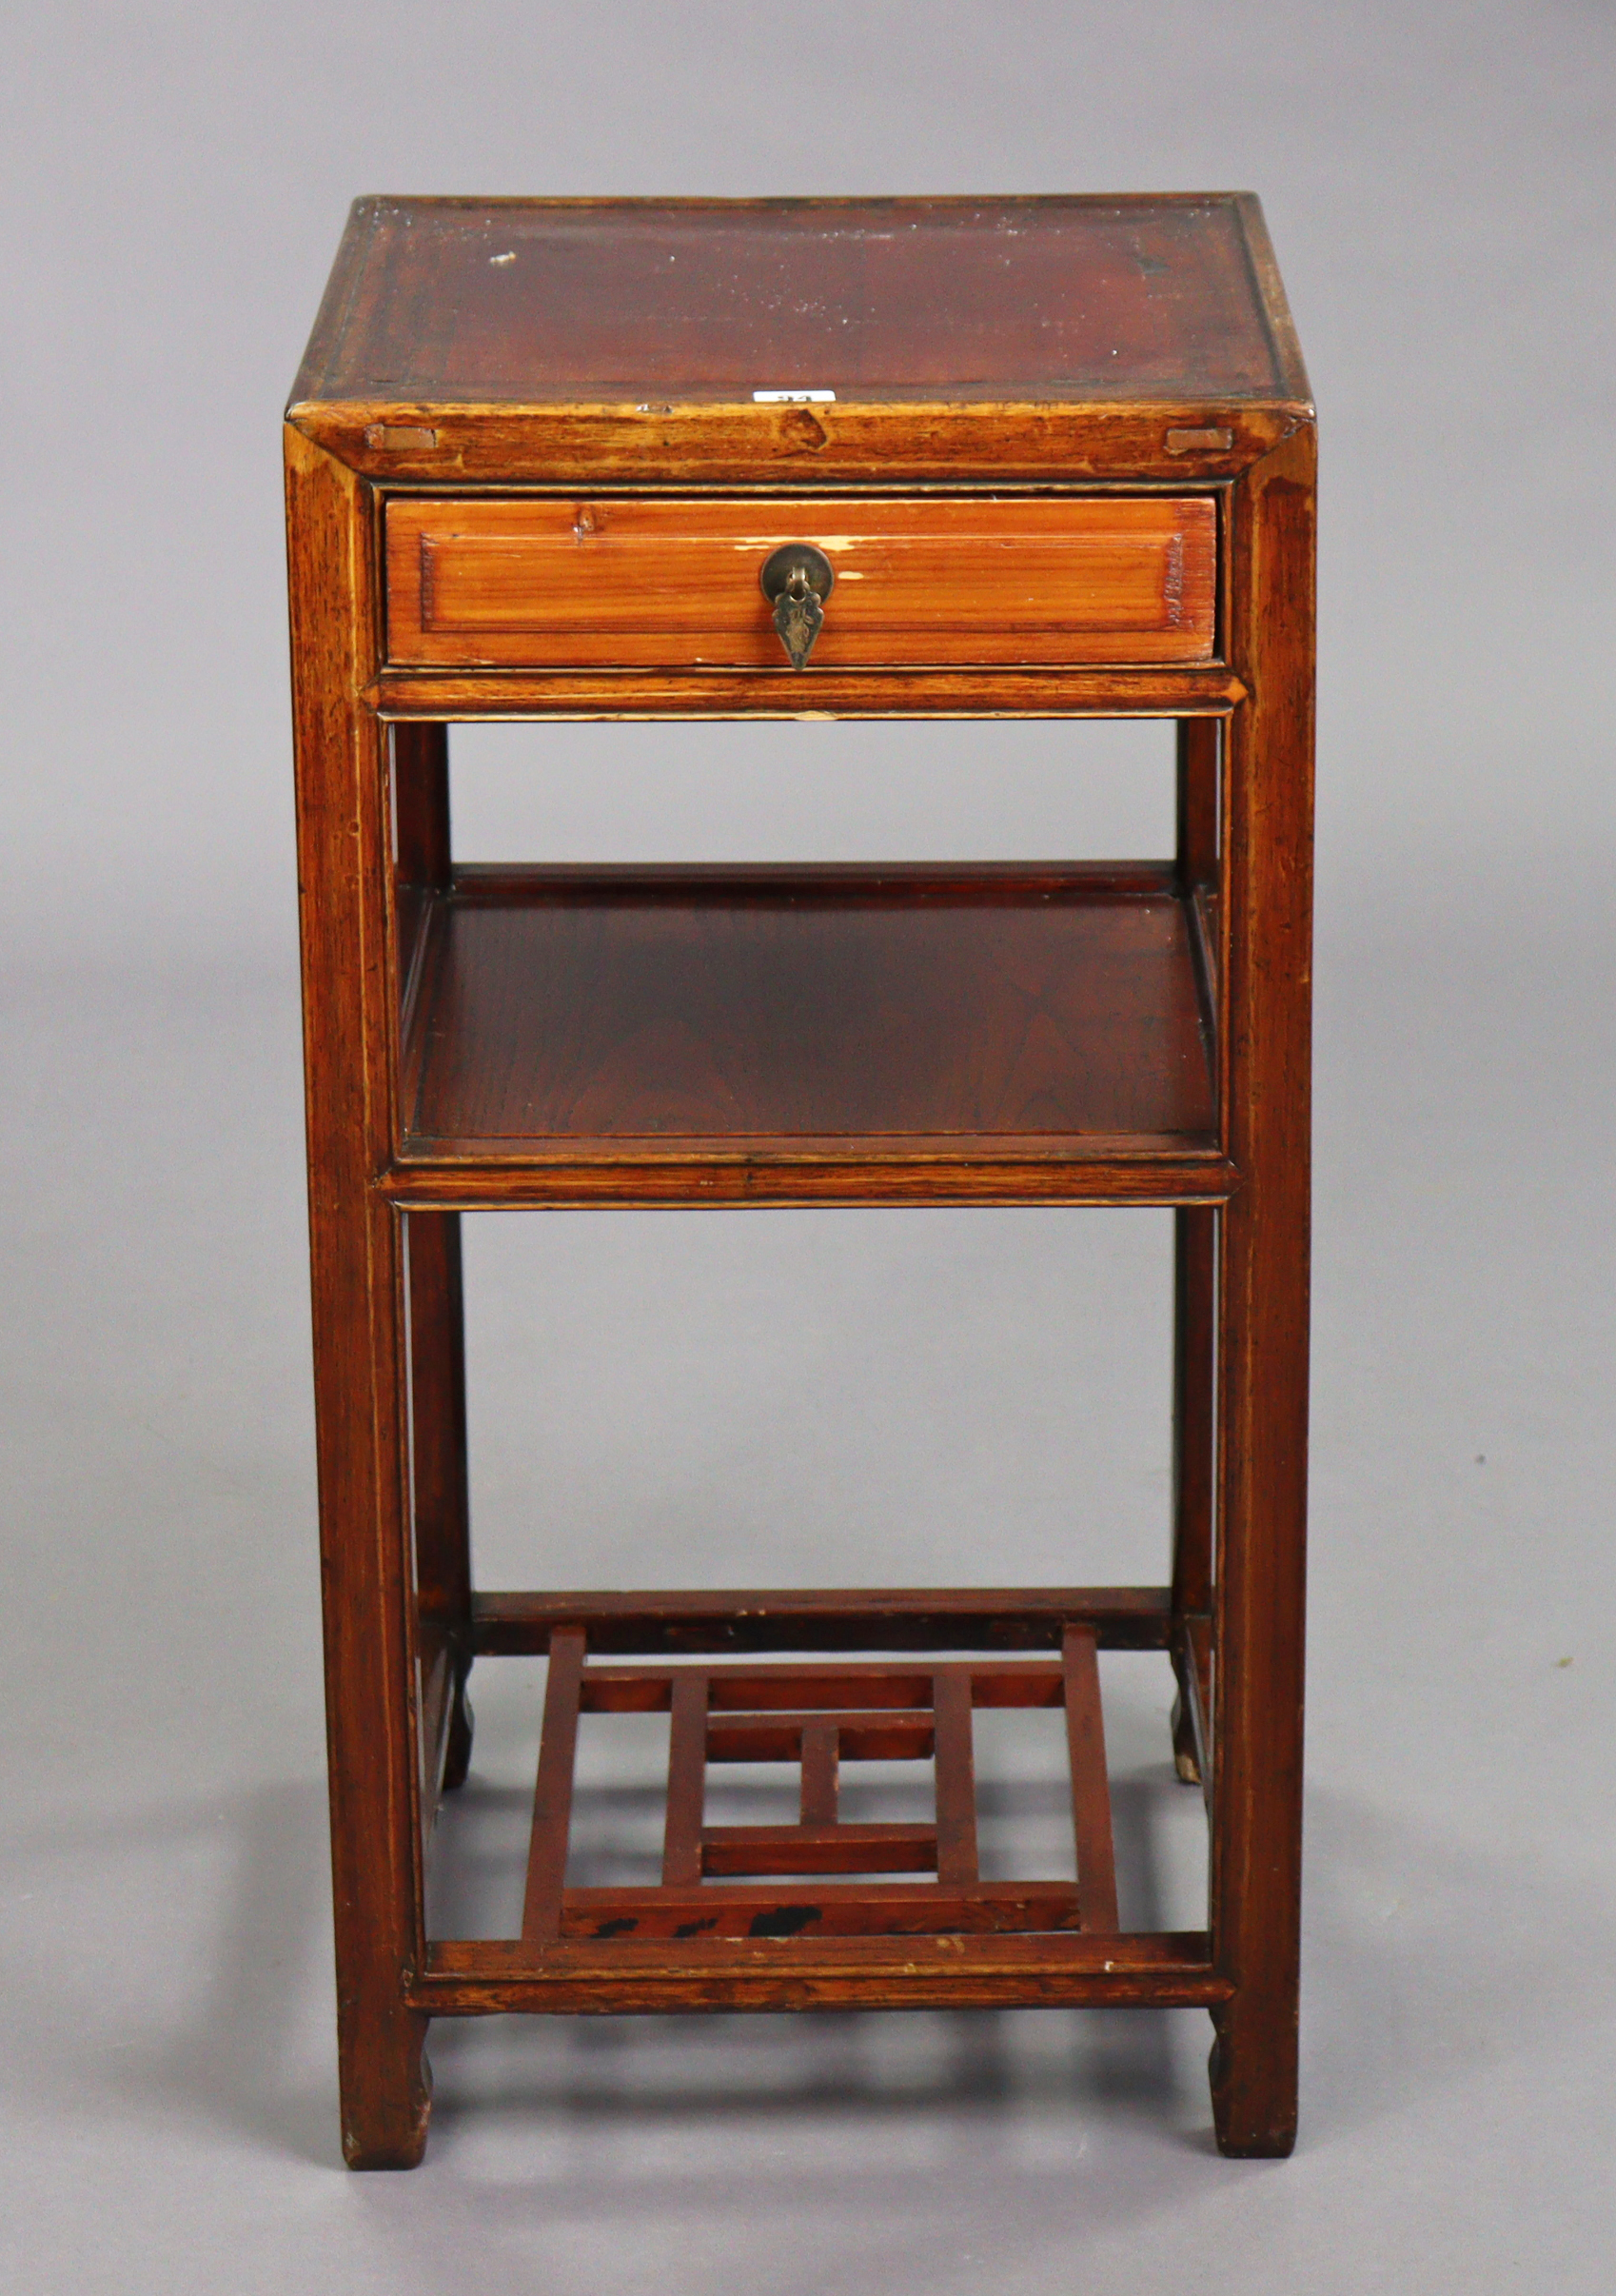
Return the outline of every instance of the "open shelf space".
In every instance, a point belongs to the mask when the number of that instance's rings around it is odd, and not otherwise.
[[[1073,1189],[1072,1168],[1128,1166],[1146,1197],[1220,1193],[1211,1029],[1198,920],[1165,864],[554,867],[463,866],[406,916],[401,1125],[404,1158],[420,1164],[591,1167],[633,1193],[635,1176],[674,1164],[743,1165],[756,1175],[800,1168],[809,1193],[903,1195],[905,1170],[922,1193],[927,1172],[1037,1166],[1032,1196]],[[900,1177],[877,1187],[873,1167]],[[1128,1195],[1126,1178],[1098,1192]]]

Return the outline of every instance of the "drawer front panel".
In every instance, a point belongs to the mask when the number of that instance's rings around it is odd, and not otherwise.
[[[392,499],[385,525],[388,657],[399,666],[569,668],[774,668],[792,676],[758,579],[764,561],[783,544],[810,543],[829,559],[836,574],[812,667],[1197,663],[1215,658],[1216,513],[1211,499],[1149,497],[1014,500],[851,501],[819,497],[787,501]]]

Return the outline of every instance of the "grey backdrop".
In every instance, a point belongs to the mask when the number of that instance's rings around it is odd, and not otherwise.
[[[37,2290],[1605,2290],[1616,2266],[1612,2042],[1610,300],[1613,21],[1607,6],[24,5],[8,31],[4,477],[7,1748],[0,2253]],[[1263,193],[1324,411],[1314,1521],[1304,2133],[1290,2165],[1220,2164],[1210,2151],[1201,2016],[504,2025],[435,2041],[439,2104],[428,2165],[412,2178],[349,2179],[335,2163],[277,422],[348,200],[357,191],[1114,190],[1252,185]],[[1160,1555],[1164,1514],[1165,1239],[1158,1215],[719,1215],[481,1223],[471,1242],[480,1560],[491,1577],[1076,1574]],[[1160,735],[599,730],[483,743],[456,788],[466,838],[559,852],[1103,850],[1159,825]],[[1194,1885],[1157,1683],[1110,1674],[1127,1886],[1136,1907]],[[484,1699],[479,1785],[456,1820],[480,1859],[509,1842],[533,1721],[522,1670]],[[1002,1825],[1049,1831],[1030,1771]]]

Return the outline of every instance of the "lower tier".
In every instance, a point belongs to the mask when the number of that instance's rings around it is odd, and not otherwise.
[[[980,1593],[811,1596],[786,1594],[483,1597],[469,1629],[424,1653],[428,1786],[462,1782],[472,1747],[463,1674],[470,1653],[523,1650],[548,1657],[518,1934],[433,1940],[410,1988],[411,2006],[438,2015],[499,2010],[967,2005],[1123,2001],[1212,2005],[1230,1995],[1204,1932],[1130,1932],[1120,1925],[1098,1650],[1170,1648],[1190,1720],[1174,1729],[1181,1775],[1196,1778],[1209,1742],[1210,1683],[1206,1643],[1154,1588],[1007,1593],[996,1636]],[[1062,1710],[1074,1879],[985,1878],[979,1857],[975,1714],[992,1708]],[[574,1774],[583,1716],[665,1714],[669,1721],[659,1876],[581,1885],[574,1868]],[[715,1766],[786,1765],[797,1771],[795,1823],[714,1823],[708,1776]],[[931,1790],[903,1822],[850,1818],[842,1801],[848,1765],[928,1764]],[[779,1638],[838,1622],[848,1643],[836,1656],[780,1655]],[[877,1656],[863,1653],[925,1628],[941,1647]],[[760,1645],[749,1657],[682,1655]],[[1001,1648],[960,1650],[979,1637]]]

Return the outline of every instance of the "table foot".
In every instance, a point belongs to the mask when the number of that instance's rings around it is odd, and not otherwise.
[[[1297,2072],[1293,2016],[1281,2026],[1257,2004],[1236,2000],[1212,2010],[1216,2034],[1208,2063],[1217,2148],[1221,2155],[1232,2158],[1282,2158],[1290,2155],[1294,2146],[1297,2117]]]
[[[425,2150],[431,2104],[431,2070],[424,2048],[429,2018],[402,2010],[380,2031],[366,2036],[370,2045],[354,2050],[364,2063],[345,2069],[343,2148],[347,2167],[356,2170],[411,2169],[420,2164]]]

